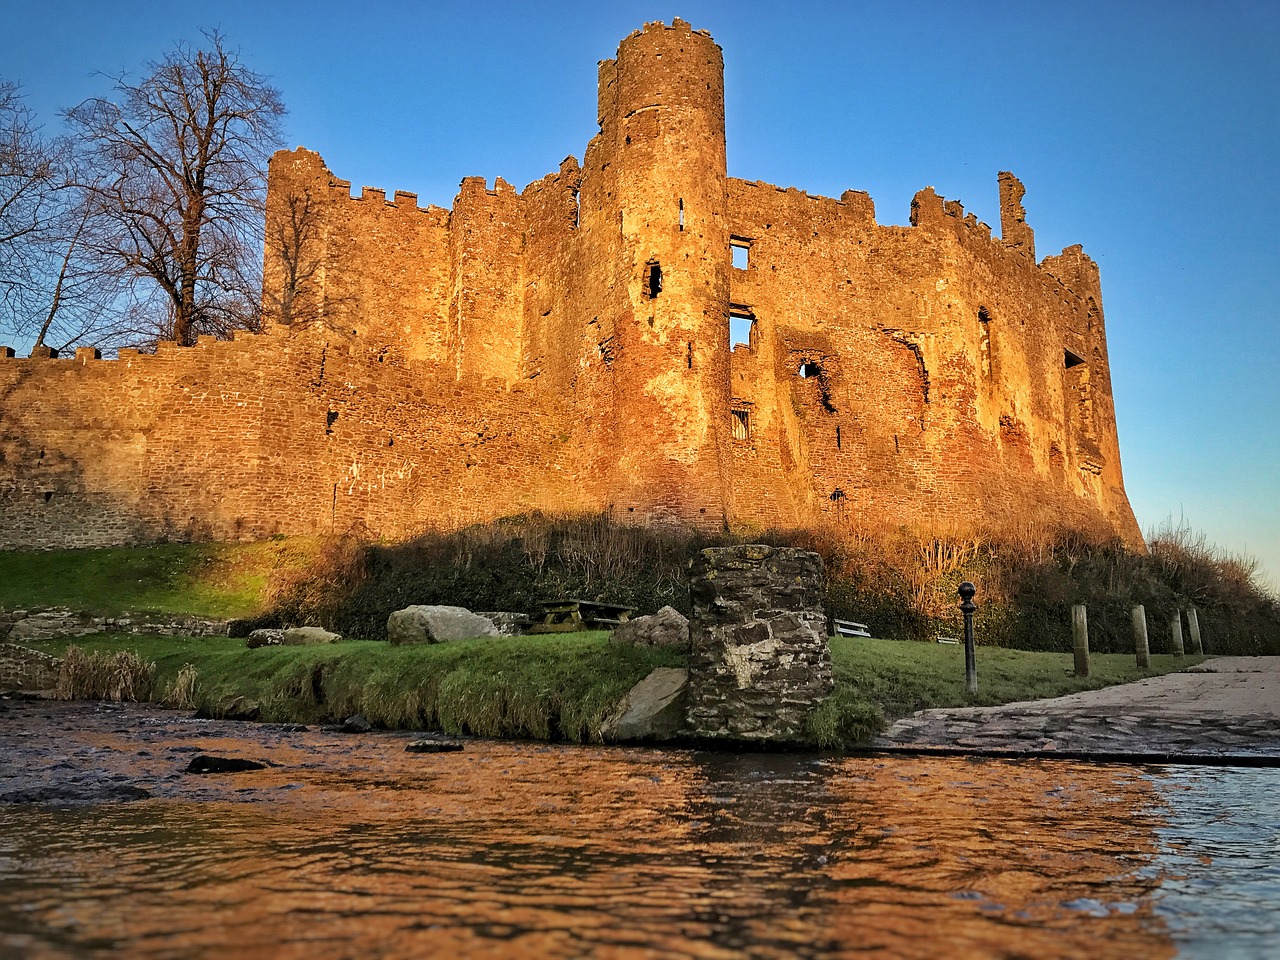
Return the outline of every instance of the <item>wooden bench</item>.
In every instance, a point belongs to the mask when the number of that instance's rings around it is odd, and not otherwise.
[[[870,638],[871,634],[868,629],[866,624],[855,622],[835,619],[833,622],[834,633],[838,636],[851,637],[863,637]]]
[[[610,630],[626,622],[635,608],[578,599],[567,599],[542,603],[542,619],[526,631],[531,634],[539,634],[603,629]]]

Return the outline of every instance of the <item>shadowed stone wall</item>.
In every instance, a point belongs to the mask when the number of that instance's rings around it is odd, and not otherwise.
[[[690,584],[692,600],[689,727],[695,735],[752,740],[787,740],[797,736],[809,711],[832,692],[831,658],[825,633],[824,592],[821,556],[813,552],[760,545],[703,549],[693,562]]]

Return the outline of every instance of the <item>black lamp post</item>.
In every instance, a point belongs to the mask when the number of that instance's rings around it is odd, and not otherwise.
[[[972,599],[977,591],[973,583],[966,581],[959,585],[958,593],[962,600],[960,607],[963,614],[964,624],[965,650],[965,670],[966,690],[971,693],[977,693],[977,677],[975,644],[973,628],[973,615],[977,608]]]

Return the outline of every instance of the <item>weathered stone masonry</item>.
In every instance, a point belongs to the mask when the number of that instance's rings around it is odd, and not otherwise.
[[[89,349],[68,358],[0,356],[0,547],[104,545],[167,538],[244,538],[360,527],[390,537],[526,511],[609,511],[624,521],[793,526],[825,518],[888,524],[1046,521],[1141,543],[1123,488],[1096,264],[1076,246],[1037,262],[1017,178],[1000,173],[1001,236],[928,188],[914,198],[910,227],[879,226],[868,195],[849,190],[836,200],[727,177],[722,52],[709,36],[680,21],[633,32],[599,68],[599,132],[577,160],[523,189],[468,177],[450,210],[418,207],[415,194],[365,188],[357,198],[310,150],[277,153],[270,167],[264,302],[270,320],[262,334],[102,361]]]

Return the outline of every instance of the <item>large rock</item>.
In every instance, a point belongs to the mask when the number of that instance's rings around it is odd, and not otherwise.
[[[689,620],[672,607],[664,606],[656,614],[640,617],[622,624],[613,631],[610,638],[611,642],[650,647],[669,648],[689,651],[690,645]]]
[[[338,643],[342,641],[342,636],[319,627],[309,626],[289,628],[281,631],[281,643],[286,646],[319,645]]]
[[[269,646],[282,645],[284,629],[260,628],[250,632],[246,639],[246,646],[251,649]]]
[[[492,621],[461,607],[440,605],[415,605],[393,612],[388,619],[388,639],[393,644],[432,643],[446,641],[498,636],[499,632]]]
[[[663,667],[655,669],[628,692],[617,713],[606,721],[601,730],[602,739],[608,741],[668,740],[680,734],[684,728],[688,702],[688,686],[689,670]]]
[[[692,604],[689,726],[694,735],[744,740],[788,742],[800,739],[805,716],[833,690],[830,655],[825,626],[822,559],[814,552],[758,544],[701,550],[691,565],[690,587]]]
[[[493,622],[500,635],[505,636],[517,636],[525,634],[532,623],[532,618],[528,615],[523,613],[506,611],[481,611],[476,614]]]

